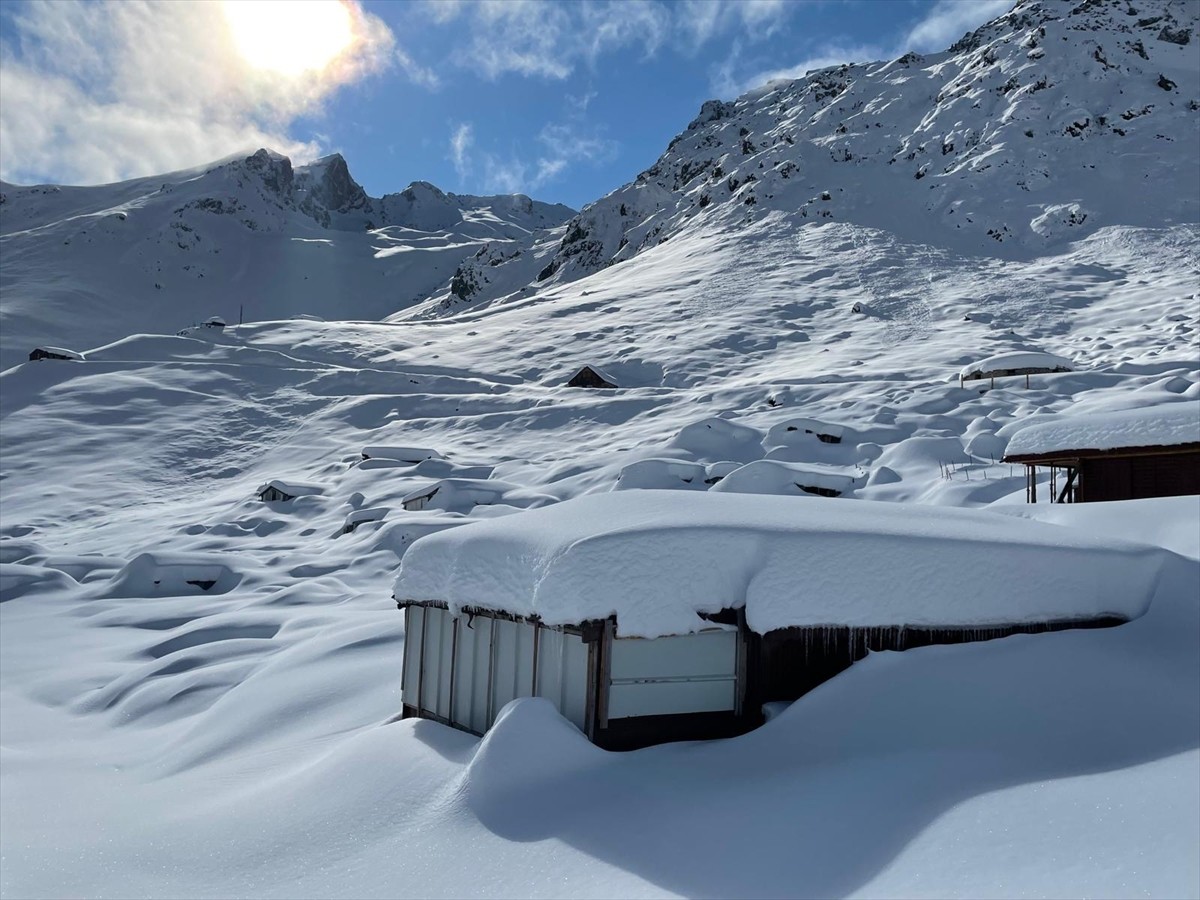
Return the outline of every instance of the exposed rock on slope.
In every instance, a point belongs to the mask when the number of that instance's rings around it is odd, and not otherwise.
[[[965,36],[943,53],[822,69],[797,80],[768,84],[731,102],[709,101],[654,165],[631,183],[587,207],[569,223],[558,247],[534,276],[538,285],[575,280],[631,257],[689,228],[709,227],[732,232],[775,211],[795,212],[811,222],[848,221],[962,251],[1024,258],[1111,225],[1169,225],[1196,221],[1200,214],[1200,190],[1179,180],[1179,161],[1200,159],[1200,43],[1197,38],[1200,4],[1155,0],[1133,4],[1124,0],[1021,0],[1009,13]],[[508,262],[493,258],[463,264],[475,274],[488,270],[492,297],[522,282],[493,269]]]

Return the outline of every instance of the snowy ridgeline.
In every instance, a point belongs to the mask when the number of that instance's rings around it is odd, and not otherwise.
[[[551,625],[575,624],[616,615],[619,635],[646,637],[691,633],[712,626],[698,614],[745,607],[748,627],[760,633],[793,626],[988,626],[1017,622],[1139,616],[1145,611],[1159,576],[1164,554],[1147,547],[975,511],[815,499],[800,504],[789,498],[641,491],[584,497],[539,510],[430,535],[415,543],[404,559],[393,591],[399,600],[444,601],[456,612],[470,606],[536,617]]]

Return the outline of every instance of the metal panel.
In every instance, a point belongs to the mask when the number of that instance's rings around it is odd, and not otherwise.
[[[479,641],[479,632],[474,623],[468,624],[468,616],[457,619],[457,637],[455,649],[454,681],[453,686],[454,692],[451,713],[451,723],[466,730],[474,730],[473,719],[474,688],[476,679],[476,645]]]
[[[507,703],[517,698],[531,696],[533,672],[532,663],[533,637],[533,626],[527,623],[496,619],[495,624],[495,651],[492,676],[492,699],[493,719]]]
[[[535,696],[543,697],[551,701],[562,715],[582,730],[584,726],[586,687],[587,648],[580,636],[542,627],[539,631],[538,661]]]
[[[434,608],[427,608],[423,659],[421,672],[422,680],[421,697],[422,711],[445,721],[450,721],[450,682],[452,655],[453,620],[448,611]]]
[[[409,605],[405,610],[405,639],[402,682],[402,703],[418,709],[418,697],[420,678],[421,633],[425,609]]]
[[[618,639],[611,642],[608,708],[608,718],[734,710],[737,704],[737,632],[730,630],[651,639]]]

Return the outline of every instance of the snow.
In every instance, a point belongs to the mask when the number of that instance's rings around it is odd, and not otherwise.
[[[691,633],[708,626],[699,614],[745,607],[748,626],[759,633],[792,626],[985,626],[1005,623],[1141,615],[1148,605],[1164,559],[1160,551],[1116,540],[1094,538],[969,510],[933,510],[862,501],[846,502],[723,494],[638,491],[580,497],[540,510],[431,535],[416,542],[403,559],[393,594],[402,601],[445,601],[454,613],[471,606],[536,617],[551,625],[576,624],[616,614],[619,635],[646,637]]]
[[[1046,372],[1072,371],[1075,367],[1072,361],[1060,356],[1040,351],[1017,351],[993,355],[974,363],[964,366],[959,373],[960,379],[981,379],[1003,371],[1028,369]]]
[[[289,194],[267,185],[286,170],[274,155],[93,188],[0,186],[0,492],[0,896],[44,896],[1200,896],[1200,499],[1191,497],[1080,505],[1025,504],[1023,468],[995,462],[1024,425],[1200,401],[1197,153],[1196,5],[1139,0],[1135,17],[1122,5],[1029,1],[947,52],[827,70],[716,105],[645,173],[583,211],[567,245],[569,213],[520,198],[461,198],[418,183],[386,202],[366,197],[327,160]],[[952,610],[976,611],[1020,581],[1036,588],[1008,605],[1042,614],[1121,565],[1088,599],[1093,609],[1150,565],[1153,552],[1118,543],[1126,537],[1163,547],[1146,613],[1122,626],[869,655],[750,734],[732,740],[604,754],[538,704],[518,703],[484,741],[428,721],[398,721],[404,626],[390,593],[401,561],[430,534],[519,525],[591,497],[648,503],[668,503],[782,504],[781,548],[828,510],[895,508],[936,529],[1001,519],[1002,543],[947,541],[935,557],[900,558],[877,513],[863,527],[894,563],[880,597],[899,597],[927,571],[962,580]],[[612,491],[652,459],[713,479],[761,459],[867,476],[843,499],[721,494],[648,466],[647,490]],[[758,604],[819,585],[806,570],[776,590],[756,557],[719,592],[683,531],[668,555],[637,544],[627,524],[612,539],[634,570]],[[1076,372],[962,390],[953,376],[974,359],[1045,348],[1076,362]],[[405,495],[457,476],[512,485],[493,505],[402,511]],[[214,296],[244,304],[245,324],[197,339],[167,336],[218,311]],[[561,382],[583,360],[600,360],[622,391],[568,391]],[[279,474],[323,489],[294,503],[259,503],[254,488]],[[28,349],[42,342],[88,349],[86,366],[25,365]],[[361,460],[363,446],[438,448],[454,461]],[[1031,532],[1057,534],[1027,573],[1002,565]],[[843,426],[841,444],[785,429],[797,418]],[[846,557],[831,597],[875,565],[858,552]],[[712,558],[731,559],[763,534],[756,520]],[[385,519],[341,533],[355,511],[382,509]],[[1194,35],[1184,46],[1157,38],[1164,25]],[[488,588],[528,597],[533,587],[491,581]],[[625,580],[620,558],[592,586]],[[506,557],[496,575],[531,571]],[[1145,606],[1135,584],[1120,602]]]
[[[1200,444],[1200,403],[1184,401],[1164,404],[1142,409],[1123,410],[1074,416],[1064,415],[1054,417],[1049,421],[1036,421],[1014,433],[1008,443],[1006,456],[1010,458],[1032,456],[1063,451],[1092,450],[1100,451],[1122,448]]]

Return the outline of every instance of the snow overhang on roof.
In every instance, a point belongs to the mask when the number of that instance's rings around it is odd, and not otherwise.
[[[1004,458],[1005,462],[1033,462],[1043,458],[1081,454],[1088,455],[1118,451],[1147,450],[1155,448],[1185,448],[1193,444],[1200,450],[1200,402],[1182,401],[1148,408],[1081,415],[1060,415],[1047,420],[1043,416],[1015,433],[1009,441]]]
[[[974,380],[986,378],[1031,374],[1041,374],[1073,371],[1074,365],[1071,360],[1049,353],[1037,351],[1016,351],[991,356],[977,362],[964,366],[959,373],[960,380]]]
[[[1147,607],[1164,554],[1157,549],[1093,536],[1069,529],[977,511],[870,502],[648,490],[589,495],[533,511],[477,523],[419,539],[404,556],[394,595],[399,601],[445,603],[455,613],[474,606],[539,619],[549,625],[572,625],[616,615],[618,635],[648,637],[691,633],[711,626],[701,615],[744,606],[748,627],[760,633],[797,625],[979,627],[1021,622],[1137,616]]]

